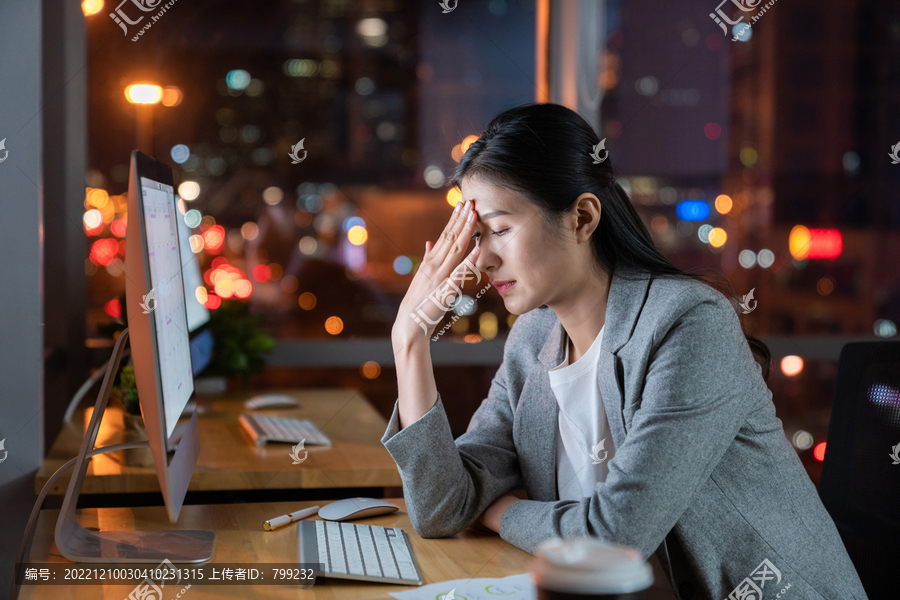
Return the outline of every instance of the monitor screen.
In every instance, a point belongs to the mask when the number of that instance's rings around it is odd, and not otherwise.
[[[190,243],[191,229],[185,221],[185,217],[178,211],[177,217],[182,265],[182,271],[185,294],[187,320],[189,332],[193,333],[208,322],[210,318],[210,310],[197,299],[197,289],[204,286],[200,265],[196,254],[192,251]],[[195,374],[201,370],[194,366]],[[177,204],[183,204],[182,200]]]
[[[149,263],[149,270],[151,290],[146,305],[145,311],[149,310],[156,336],[160,383],[165,415],[166,438],[170,437],[193,391],[193,384],[181,260],[177,228],[177,214],[173,187],[141,176],[140,180]],[[154,303],[148,302],[151,295]]]

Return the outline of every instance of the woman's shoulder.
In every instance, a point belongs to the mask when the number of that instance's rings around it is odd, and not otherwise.
[[[708,284],[688,276],[666,276],[653,276],[649,284],[645,308],[650,308],[652,312],[661,311],[681,313],[699,304],[708,303],[722,307],[730,307],[736,310],[735,304],[721,292]]]

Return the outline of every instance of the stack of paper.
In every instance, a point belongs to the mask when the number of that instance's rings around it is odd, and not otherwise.
[[[537,600],[536,589],[527,574],[519,574],[502,578],[491,578],[461,579],[431,584],[406,591],[389,594],[399,600],[434,600],[438,598],[442,600]]]

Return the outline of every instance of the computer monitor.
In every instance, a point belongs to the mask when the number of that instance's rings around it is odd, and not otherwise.
[[[89,454],[94,445],[111,386],[123,352],[124,341],[129,339],[136,386],[149,445],[169,520],[176,523],[199,452],[199,434],[197,414],[193,410],[183,433],[173,436],[176,424],[193,392],[193,384],[188,327],[172,169],[137,150],[131,156],[129,183],[125,265],[128,327],[118,339],[93,413],[57,523],[55,536],[57,547],[65,557],[78,562],[159,562],[166,558],[174,562],[200,562],[211,559],[214,533],[202,530],[136,531],[88,531],[77,523],[76,508]]]
[[[128,219],[126,242],[126,295],[129,333],[136,386],[160,485],[171,522],[176,522],[199,451],[197,436],[186,430],[173,455],[169,456],[174,444],[170,440],[176,424],[193,392],[193,378],[178,226],[179,215],[176,207],[174,186],[171,168],[135,150],[132,156],[129,182]]]

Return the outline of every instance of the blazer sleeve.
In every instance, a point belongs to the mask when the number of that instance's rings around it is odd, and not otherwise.
[[[401,430],[399,422],[399,399],[395,403],[387,429],[381,441],[398,466],[410,519],[417,533],[426,538],[452,536],[470,526],[493,501],[514,487],[521,477],[512,434],[513,417],[507,386],[505,360],[491,383],[488,396],[481,404],[471,419],[466,432],[454,442],[440,392],[434,406],[418,420]]]
[[[685,296],[690,290],[682,293],[661,316],[655,328],[661,337],[648,361],[641,400],[623,444],[617,447],[606,481],[597,483],[592,497],[551,502],[520,500],[509,507],[501,517],[500,534],[503,539],[532,554],[537,543],[552,537],[592,536],[636,548],[646,559],[658,548],[731,444],[745,419],[751,399],[764,392],[765,384],[744,337],[735,310],[724,297],[693,291],[694,297]]]

